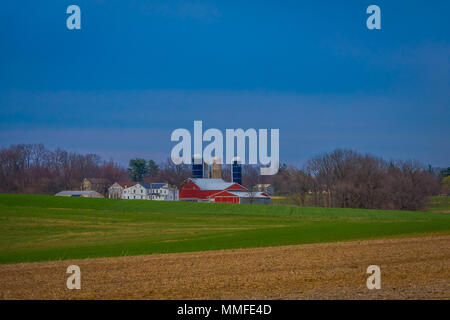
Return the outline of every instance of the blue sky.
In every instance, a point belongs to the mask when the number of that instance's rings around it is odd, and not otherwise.
[[[444,1],[252,1],[56,1],[9,1],[0,6],[0,146],[18,143],[43,143],[50,148],[59,147],[73,151],[98,153],[106,158],[113,158],[126,165],[129,158],[142,157],[163,160],[171,154],[170,132],[180,127],[192,130],[194,120],[203,120],[203,128],[280,128],[280,161],[299,165],[316,154],[342,147],[372,153],[388,159],[414,159],[437,166],[450,166],[450,1]],[[67,30],[66,25],[66,7],[75,3],[81,7],[81,30]],[[376,3],[381,9],[381,30],[367,30],[365,8]]]

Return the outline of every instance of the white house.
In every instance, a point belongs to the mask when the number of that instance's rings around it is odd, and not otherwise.
[[[154,183],[150,184],[150,189],[151,199],[154,200],[159,200],[174,201],[179,200],[178,190],[176,188],[172,188],[166,183]]]
[[[135,185],[138,182],[116,182],[108,188],[108,197],[114,199],[121,199],[122,197],[123,191],[124,189]]]
[[[138,183],[128,188],[124,188],[122,194],[122,199],[127,199],[132,200],[136,199],[141,200],[160,200],[173,201],[179,200],[178,191],[177,189],[171,188],[165,183],[153,183],[149,184],[145,183]]]

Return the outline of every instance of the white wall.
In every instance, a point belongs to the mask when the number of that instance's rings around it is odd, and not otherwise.
[[[139,200],[149,200],[149,190],[145,188],[141,185],[139,184],[134,185],[134,186],[124,189],[122,195],[122,199]]]
[[[122,193],[122,199],[137,200],[158,200],[175,201],[179,200],[179,195],[178,190],[175,190],[175,196],[174,194],[174,190],[168,187],[167,185],[162,188],[156,189],[147,189],[139,184],[134,185],[134,186],[124,189]],[[152,194],[149,194],[151,190]]]

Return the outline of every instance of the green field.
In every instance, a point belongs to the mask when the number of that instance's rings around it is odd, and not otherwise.
[[[435,196],[437,197],[433,197],[430,199],[430,203],[427,209],[427,211],[437,212],[450,213],[450,196]]]
[[[159,202],[155,201],[70,198],[38,195],[22,195],[0,194],[0,263],[12,263],[80,258],[130,255],[270,246],[403,236],[425,233],[450,233],[450,215],[445,211],[449,204],[448,197],[435,202],[432,212],[393,211],[285,206],[243,205],[178,202]],[[444,212],[438,212],[440,208],[444,208]]]

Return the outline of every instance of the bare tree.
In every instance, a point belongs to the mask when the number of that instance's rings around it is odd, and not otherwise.
[[[54,193],[63,189],[69,189],[78,188],[82,179],[86,177],[95,177],[102,178],[108,176],[112,180],[123,176],[126,171],[118,165],[101,161],[100,156],[93,154],[82,155],[75,153],[69,153],[59,148],[53,151],[48,150],[41,144],[34,144],[30,145],[13,145],[8,148],[0,148],[0,192],[7,192],[36,193]]]

